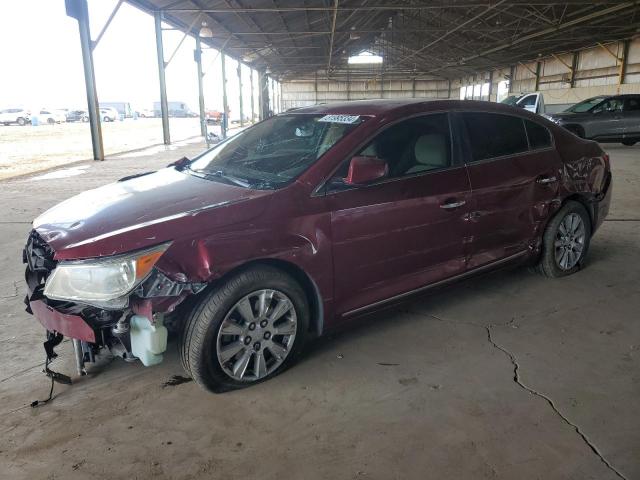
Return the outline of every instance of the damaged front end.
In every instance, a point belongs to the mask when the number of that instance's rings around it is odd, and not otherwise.
[[[33,229],[23,251],[23,262],[27,265],[25,275],[28,291],[25,301],[27,308],[51,334],[62,335],[73,339],[79,375],[85,373],[85,363],[94,361],[101,349],[107,348],[111,353],[128,361],[139,359],[146,366],[157,364],[162,361],[167,341],[167,330],[164,324],[164,316],[170,313],[188,296],[202,291],[207,284],[183,282],[172,279],[154,265],[171,244],[166,243],[135,252],[115,256],[73,261],[57,261],[53,250],[37,231]]]

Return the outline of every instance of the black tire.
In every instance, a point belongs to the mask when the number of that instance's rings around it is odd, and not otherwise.
[[[107,116],[106,115],[103,119],[104,122],[109,122],[110,120],[111,119]]]
[[[20,126],[24,126],[26,123],[25,119],[23,117],[19,117],[18,119],[17,117],[17,124]]]
[[[85,123],[89,121],[89,118],[86,116],[82,116],[81,119],[82,122]]]
[[[537,264],[534,268],[535,271],[549,278],[558,278],[572,274],[582,268],[585,259],[588,251],[592,230],[590,217],[584,206],[579,202],[570,200],[556,213],[547,226],[543,236],[542,249],[541,255]],[[580,216],[584,225],[585,231],[585,238],[583,247],[576,265],[569,269],[562,269],[556,259],[556,249],[555,244],[560,225],[567,216],[574,213]]]
[[[54,119],[52,118],[48,118],[47,121],[48,124],[51,125],[55,124],[56,123]]]
[[[625,140],[621,142],[623,143],[622,144],[626,146],[632,146],[636,144],[638,142],[630,140]]]
[[[240,272],[207,293],[197,302],[184,321],[179,342],[179,352],[183,368],[200,386],[211,392],[218,393],[250,386],[271,378],[285,370],[298,359],[304,347],[309,325],[309,305],[303,289],[293,278],[280,270],[269,266],[259,266]],[[294,306],[297,319],[297,327],[294,342],[283,362],[271,372],[261,379],[249,381],[239,381],[227,374],[219,363],[217,355],[217,343],[218,333],[227,314],[244,296],[261,289],[273,289],[285,294]]]

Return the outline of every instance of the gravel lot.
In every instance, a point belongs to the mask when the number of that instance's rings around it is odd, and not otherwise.
[[[8,178],[44,170],[92,158],[91,137],[88,123],[67,123],[63,124],[19,127],[14,125],[10,126],[0,126],[0,179]],[[105,152],[107,156],[162,143],[162,127],[160,118],[137,119],[139,120],[128,119],[124,121],[102,123]],[[179,141],[199,135],[199,118],[170,118],[171,141]]]

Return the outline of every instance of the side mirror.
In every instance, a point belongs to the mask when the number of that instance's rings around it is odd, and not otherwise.
[[[367,156],[356,156],[351,159],[347,176],[344,182],[348,185],[364,185],[385,177],[388,175],[388,166],[386,161],[377,157]]]

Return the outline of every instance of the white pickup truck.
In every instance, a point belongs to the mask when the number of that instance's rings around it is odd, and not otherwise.
[[[520,93],[509,96],[500,102],[501,103],[520,107],[534,113],[541,114],[545,113],[545,109],[543,97],[542,93]]]

